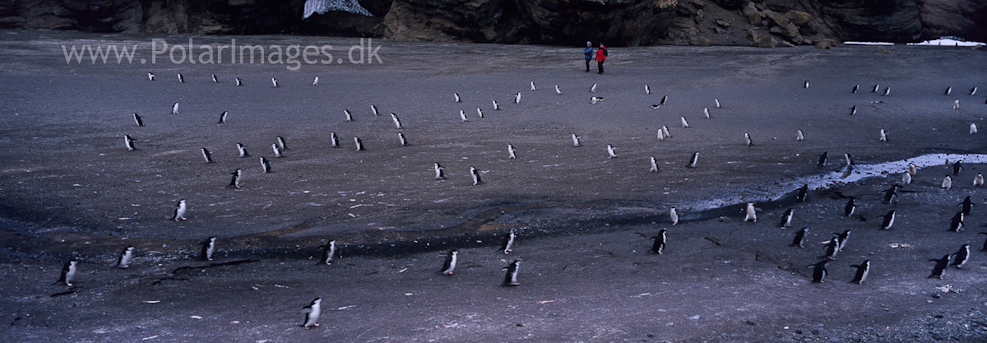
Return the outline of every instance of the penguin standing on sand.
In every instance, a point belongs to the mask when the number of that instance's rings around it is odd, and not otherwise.
[[[572,133],[571,135],[573,147],[580,147],[581,145],[579,136],[576,135],[578,134]]]
[[[977,86],[973,86],[975,87],[971,88],[969,95],[972,96],[976,94],[978,89],[978,87]]]
[[[236,146],[238,150],[239,156],[241,158],[248,157],[250,156],[246,149],[246,147],[240,143],[236,143]]]
[[[481,108],[478,107],[477,109],[477,113],[479,118],[484,118],[484,114]]]
[[[608,144],[607,143],[608,158],[610,159],[617,158],[617,156],[614,149],[612,145]]]
[[[451,276],[456,268],[458,256],[458,250],[453,249],[449,251],[447,255],[442,268],[441,273],[446,276]]]
[[[171,114],[175,115],[179,114],[179,103],[177,102],[176,101],[173,105],[172,109]]]
[[[66,262],[61,270],[59,280],[54,284],[63,283],[67,286],[72,286],[76,276],[77,272],[77,268],[78,260],[74,258]]]
[[[278,144],[275,143],[271,145],[273,153],[275,158],[280,158],[284,157],[282,153],[280,148],[279,148]]]
[[[277,88],[279,87],[279,83],[277,79],[273,77],[271,78],[272,86],[273,88]]]
[[[860,84],[856,85],[852,88],[851,92],[852,94],[856,94],[859,89],[859,85]]]
[[[822,167],[825,166],[826,163],[828,158],[828,152],[823,152],[819,157],[817,164],[818,167]]]
[[[934,261],[936,263],[929,277],[930,278],[935,278],[942,279],[945,272],[948,267],[950,260],[951,255],[947,254],[940,259],[929,259],[929,261]]]
[[[942,188],[945,190],[950,190],[952,185],[952,181],[950,176],[948,175],[946,175],[943,179],[941,187]]]
[[[857,265],[851,265],[850,267],[856,268],[856,272],[854,278],[849,282],[859,285],[863,283],[867,278],[869,274],[870,264],[870,260],[864,260],[861,264]]]
[[[498,251],[503,251],[505,255],[512,252],[512,247],[515,241],[516,235],[515,231],[512,227],[508,233],[503,239],[501,247]]]
[[[595,93],[597,88],[598,83],[594,83],[591,87],[590,91],[591,93]]]
[[[650,164],[650,172],[658,172],[659,170],[658,164],[655,157],[654,156],[650,156],[649,158]]]
[[[363,151],[364,149],[361,139],[358,137],[354,136],[353,139],[354,139],[355,147],[356,151]]]
[[[656,254],[662,255],[666,244],[666,230],[662,229],[656,236],[652,237],[654,241],[651,251]]]
[[[468,119],[466,115],[465,114],[464,110],[461,109],[459,112],[460,116],[462,122],[468,122]]]
[[[952,175],[957,177],[964,168],[961,163],[963,161],[959,160],[952,164]]]
[[[839,240],[839,244],[838,248],[841,252],[845,247],[849,236],[851,232],[851,230],[846,230],[842,233],[833,233],[838,236]]]
[[[746,204],[745,214],[746,213],[744,221],[747,222],[747,221],[751,221],[756,223],[757,218],[756,217],[756,210],[754,206],[754,203],[749,203]]]
[[[958,110],[960,107],[960,101],[958,99],[954,101],[952,109],[954,110]]]
[[[883,216],[884,219],[881,225],[881,230],[890,230],[894,223],[896,215],[896,210],[892,210]]]
[[[883,203],[888,204],[890,204],[894,202],[897,202],[897,191],[900,187],[899,185],[895,184],[890,188],[884,191],[884,194]]]
[[[232,178],[228,186],[226,187],[231,188],[240,188],[239,179],[240,181],[241,173],[241,169],[236,169],[235,171],[231,172]]]
[[[521,92],[517,92],[515,95],[514,99],[514,103],[517,104],[519,104],[521,100]]]
[[[327,244],[323,256],[323,263],[327,265],[331,265],[333,261],[334,257],[336,253],[336,240],[330,240]]]
[[[377,105],[371,104],[370,106],[372,111],[375,116],[379,115],[379,112],[376,106]]]
[[[532,91],[536,91],[536,89],[535,85],[532,80],[530,83],[530,90]]]
[[[827,243],[826,248],[826,252],[824,256],[827,260],[835,260],[837,255],[840,250],[839,249],[840,245],[839,236],[835,236]]]
[[[178,203],[175,208],[174,213],[172,220],[177,221],[182,221],[186,220],[185,215],[187,211],[187,205],[185,199],[181,199]]]
[[[903,185],[907,185],[911,184],[912,180],[911,174],[910,174],[906,172],[902,174],[902,183]]]
[[[237,87],[241,87],[242,85],[242,79],[238,78],[240,77],[235,77],[236,88]]]
[[[852,216],[855,211],[856,207],[854,198],[850,198],[846,204],[844,208],[844,217],[848,217]]]
[[[216,237],[210,237],[202,242],[202,250],[201,259],[207,261],[212,261],[216,246]]]
[[[791,244],[791,246],[795,246],[800,248],[804,248],[804,245],[809,229],[808,227],[804,227],[796,233]]]
[[[500,110],[500,108],[496,100],[494,99],[493,98],[492,103],[493,108],[496,112],[496,110]]]
[[[281,136],[277,136],[276,138],[276,142],[278,146],[279,146],[281,150],[288,150],[288,148],[286,144],[286,140]]]
[[[669,211],[670,218],[673,226],[678,224],[679,220],[679,216],[675,207],[671,207]]]
[[[801,129],[797,129],[796,141],[804,141],[804,134],[802,130]]]
[[[555,85],[555,91],[557,95],[562,95],[562,93],[558,85]]]
[[[646,95],[647,94],[651,94],[651,90],[649,86],[650,85],[645,84],[644,87]]]
[[[664,95],[660,101],[659,104],[661,105],[665,105],[667,101],[668,97],[667,95]]]
[[[748,132],[746,132],[744,133],[745,141],[745,145],[748,147],[750,147],[754,145],[751,137]]]
[[[155,76],[153,72],[148,72],[147,74],[149,81],[153,81],[155,80]]]
[[[339,139],[335,132],[330,132],[330,147],[333,148],[338,148],[340,147],[339,143]]]
[[[969,215],[974,204],[972,201],[970,196],[968,196],[957,206],[962,206],[962,213],[965,215]]]
[[[662,125],[661,129],[663,133],[665,138],[671,138],[671,136],[668,128],[666,125]]]
[[[813,268],[812,283],[823,283],[825,278],[829,274],[826,268],[826,264],[828,264],[830,260],[823,260],[821,261],[809,266]]]
[[[438,180],[444,180],[446,179],[444,173],[445,168],[440,165],[437,161],[434,165],[435,179]]]
[[[134,144],[134,140],[127,134],[124,135],[125,140],[125,144],[128,151],[135,151],[136,149],[135,145]]]
[[[178,73],[177,76],[180,83],[185,83],[185,81],[183,75],[180,73]]]
[[[214,83],[219,83],[218,79],[216,75],[217,74],[213,74],[212,73],[211,78]]]
[[[137,126],[139,127],[143,127],[144,125],[143,121],[141,116],[136,113],[133,113],[133,118],[135,121]]]
[[[952,261],[951,266],[955,266],[957,269],[961,269],[964,264],[968,262],[970,255],[970,244],[964,244],[958,251],[952,254],[953,258],[953,263]]]
[[[856,114],[857,112],[857,106],[855,105],[854,104],[851,108],[850,114],[851,116]]]
[[[461,103],[461,98],[459,94],[458,93],[454,93],[454,102],[459,103]]]
[[[891,88],[889,85],[888,87],[886,87],[882,95],[883,96],[888,96],[890,94]]]
[[[945,90],[944,95],[950,95],[952,90],[952,87],[950,86]]]
[[[516,151],[512,144],[508,144],[508,145],[507,149],[509,154],[508,159],[517,159],[516,152]]]
[[[228,111],[225,111],[220,114],[217,124],[225,124],[227,121]]]
[[[969,129],[969,134],[973,135],[978,133],[977,126],[975,123],[971,123]]]
[[[400,144],[400,146],[408,146],[409,144],[406,137],[402,132],[398,132],[398,136]]]
[[[879,89],[880,89],[880,85],[879,84],[875,84],[873,88],[872,89],[872,93],[878,93]]]
[[[396,128],[396,129],[400,130],[404,128],[403,127],[401,124],[400,120],[394,112],[390,113],[391,117],[392,120]]]
[[[471,166],[470,169],[470,173],[473,181],[473,185],[475,186],[480,184],[483,183],[481,179],[480,172],[476,168]]]
[[[794,208],[790,208],[785,211],[785,212],[781,221],[780,226],[782,228],[790,227],[792,224],[792,222],[794,214]]]
[[[803,186],[799,188],[796,197],[796,201],[799,202],[805,202],[808,194],[809,188],[808,184],[804,184]]]
[[[505,278],[502,286],[517,286],[521,284],[517,280],[518,271],[519,267],[520,259],[517,259],[512,262],[506,267],[503,269],[507,271],[506,272]]]
[[[313,81],[312,86],[318,86],[319,84],[319,77],[317,76],[315,76]]]
[[[950,225],[949,232],[959,232],[963,231],[964,221],[964,216],[963,212],[958,212],[950,219]]]
[[[260,162],[262,166],[262,172],[265,173],[272,173],[272,170],[270,162],[265,158],[264,157],[260,157]]]
[[[808,89],[809,87],[809,82],[807,79],[805,82],[804,80],[804,85],[803,85],[805,89]]]
[[[320,298],[315,298],[309,305],[303,308],[303,311],[306,315],[302,326],[306,329],[310,329],[312,327],[317,327],[321,324],[317,323],[321,313],[321,306],[320,306],[322,299]]]
[[[880,131],[879,141],[882,142],[887,143],[888,141],[887,136],[887,132],[882,128]]]
[[[908,168],[908,173],[914,176],[917,174],[917,166],[913,163],[909,163]]]
[[[974,186],[977,187],[982,187],[984,184],[984,178],[982,174],[983,173],[978,173],[975,177],[973,183]]]
[[[710,114],[707,107],[703,109],[704,117],[704,118],[709,119],[710,119]]]
[[[689,168],[696,168],[698,160],[699,154],[699,152],[696,152],[692,154],[692,155],[689,162],[686,167]],[[667,133],[666,136],[667,138]]]
[[[353,122],[354,120],[352,116],[352,114],[348,109],[344,109],[345,121],[346,122]]]
[[[683,128],[689,128],[691,127],[687,121],[685,117],[680,117],[681,124]]]
[[[128,268],[131,260],[133,256],[134,246],[128,246],[121,253],[116,266],[117,268],[124,269]]]

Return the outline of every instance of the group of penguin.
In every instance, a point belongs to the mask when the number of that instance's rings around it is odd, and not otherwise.
[[[846,244],[851,230],[836,234],[827,245],[825,259],[813,265],[812,282],[823,282],[827,274],[826,266]],[[969,244],[965,244],[960,250],[939,259],[929,259],[936,262],[931,277],[941,277],[950,264],[960,269],[970,258]],[[318,326],[321,298],[316,298],[305,309],[306,317],[303,326],[307,328]],[[507,266],[502,286],[519,286],[518,273],[521,259],[516,259]],[[72,287],[79,261],[73,258],[64,265],[59,281]],[[455,249],[448,252],[440,272],[444,275],[452,275],[456,267],[459,252]],[[867,279],[870,269],[870,261],[866,260],[857,265],[851,265],[857,270],[851,283],[861,284]],[[653,239],[652,253],[662,254],[667,243],[666,230],[662,229]],[[216,248],[216,237],[211,237],[202,242],[202,260],[211,260]],[[180,199],[176,205],[171,219],[175,221],[185,220],[188,207],[185,199]],[[954,217],[952,231],[961,230],[963,217],[968,214],[972,203],[967,196],[963,211]],[[288,149],[285,139],[279,135],[271,146],[274,157],[283,157],[283,151]],[[117,264],[117,268],[127,268],[134,254],[134,247],[127,247],[121,254]],[[516,238],[516,232],[512,229],[505,236],[500,250],[509,255]],[[326,246],[323,262],[328,265],[332,263],[336,248],[336,241],[332,240]],[[792,246],[803,247],[809,228],[804,228],[795,235]],[[240,188],[241,169],[237,169],[230,173],[232,177],[227,187]],[[445,168],[436,162],[433,166],[436,180],[446,179]],[[882,229],[887,230],[893,225],[895,214],[893,209],[885,217]],[[474,186],[482,183],[480,171],[471,166],[470,172]],[[136,151],[135,140],[128,134],[124,134],[125,145],[128,151]],[[745,221],[756,220],[754,204],[748,202]],[[262,156],[260,162],[263,173],[272,172],[270,161]],[[204,147],[199,150],[206,163],[213,163],[211,152]],[[663,125],[657,134],[659,140],[671,137],[667,126]],[[690,158],[685,167],[696,168],[699,156],[698,150]],[[335,132],[330,132],[330,146],[336,148],[340,147],[339,139]],[[790,226],[793,210],[789,209],[783,217],[782,226]],[[250,156],[245,146],[237,142],[238,155],[242,158]],[[855,207],[854,199],[850,199],[846,207],[845,216],[851,216]],[[650,172],[658,172],[659,168],[655,156],[650,156]],[[396,113],[390,113],[391,119],[397,129],[404,129]],[[572,147],[581,147],[579,134],[571,133]],[[808,190],[807,186],[798,190],[797,201],[804,201]],[[896,184],[887,192],[885,199],[896,197],[896,190],[902,186]],[[658,103],[650,107],[656,110],[665,105],[669,98],[665,94]],[[674,207],[669,210],[673,225],[678,224],[678,214]],[[508,159],[517,159],[516,152],[513,145],[508,144]],[[890,87],[885,88],[882,93],[878,84],[871,91],[886,96],[890,94]],[[353,136],[357,152],[364,150],[361,138]],[[132,117],[137,126],[144,126],[143,118],[135,112]],[[847,162],[846,174],[852,171],[853,161],[849,154],[845,154]],[[607,143],[608,158],[617,158],[615,148]],[[219,116],[218,124],[225,124],[229,113],[224,111]],[[515,104],[521,104],[522,93],[517,91],[512,98]],[[595,95],[590,98],[591,104],[597,104],[606,99]],[[405,147],[409,143],[403,133],[398,132],[401,145]],[[754,146],[751,136],[745,131],[744,136],[747,146]],[[179,115],[179,102],[172,104],[171,114]],[[352,114],[347,108],[344,112],[346,121],[354,121]],[[371,112],[376,116],[381,114],[376,105],[370,104]],[[460,118],[464,123],[469,120],[464,110],[459,110]],[[978,187],[983,184],[983,176],[978,174],[974,183]],[[797,129],[796,141],[804,141],[804,133]],[[463,100],[458,93],[453,93],[453,100],[460,104]],[[690,127],[685,117],[680,117],[682,128]],[[272,87],[280,87],[279,80],[271,77]],[[826,152],[819,158],[819,165],[826,164]],[[500,105],[492,99],[492,110],[500,110]],[[476,108],[477,116],[485,118],[482,108]],[[236,77],[236,87],[243,87],[243,80]],[[976,134],[976,125],[971,123],[970,134]],[[721,108],[720,100],[714,98],[715,108]],[[881,129],[881,141],[886,142],[886,133]],[[709,119],[709,108],[703,108],[704,116]],[[155,81],[155,75],[148,72],[148,80]],[[210,79],[215,83],[220,82],[214,73]],[[589,91],[595,93],[598,84],[593,84]],[[186,78],[178,73],[179,82],[184,83]],[[645,92],[651,95],[651,88],[645,84]],[[561,96],[561,90],[557,84],[554,91]],[[949,175],[942,186],[948,189]],[[317,86],[320,80],[316,76],[312,85]],[[532,91],[537,90],[533,81],[529,86]],[[974,86],[969,95],[974,95],[978,89]],[[857,93],[859,86],[854,86],[851,93]],[[856,115],[856,105],[849,114]],[[914,175],[914,168],[904,175]],[[810,83],[806,81],[803,86],[808,89]],[[958,99],[954,104],[954,109],[958,107]],[[983,248],[987,252],[987,241]],[[945,93],[950,94],[951,87]]]

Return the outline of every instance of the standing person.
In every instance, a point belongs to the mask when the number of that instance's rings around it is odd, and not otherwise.
[[[586,68],[586,72],[590,72],[590,62],[593,56],[593,52],[592,43],[589,41],[586,42],[586,47],[583,51],[584,55]]]
[[[599,49],[597,50],[596,57],[598,64],[598,73],[601,74],[604,72],[603,66],[606,59],[608,55],[608,52],[604,44],[601,43]]]

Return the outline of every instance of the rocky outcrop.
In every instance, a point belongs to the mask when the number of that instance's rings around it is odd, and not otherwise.
[[[587,40],[615,46],[647,45],[651,44],[785,46],[816,44],[823,41],[848,40],[909,42],[952,35],[980,41],[987,41],[987,0],[762,0],[758,1],[738,0],[359,0],[358,5],[372,16],[331,10],[302,19],[306,0],[20,0],[0,2],[0,28],[29,28],[75,30],[98,32],[126,32],[208,34],[276,34],[281,33],[379,37],[404,40],[580,45]]]

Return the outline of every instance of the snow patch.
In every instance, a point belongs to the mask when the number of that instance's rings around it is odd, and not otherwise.
[[[330,11],[339,11],[357,14],[372,17],[373,15],[367,10],[359,4],[358,0],[308,0],[305,2],[303,19],[310,17],[313,14],[323,14]]]

